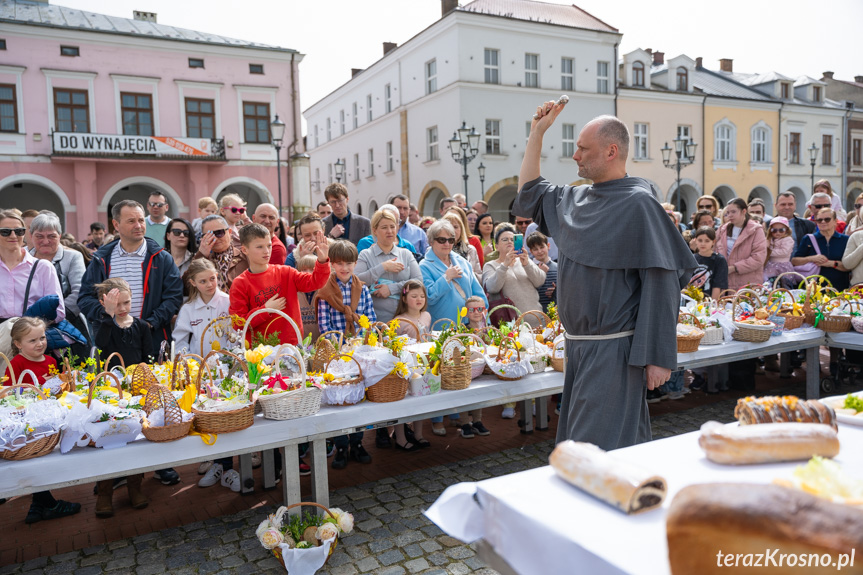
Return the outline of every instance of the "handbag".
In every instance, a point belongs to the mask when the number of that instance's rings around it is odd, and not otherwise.
[[[814,263],[810,262],[797,266],[793,266],[794,270],[806,277],[820,274],[820,266]],[[814,234],[807,234],[817,255],[822,255]]]

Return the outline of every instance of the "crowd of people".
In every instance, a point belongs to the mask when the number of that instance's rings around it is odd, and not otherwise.
[[[374,322],[401,318],[400,331],[417,340],[441,320],[458,321],[461,308],[468,309],[462,320],[477,330],[488,325],[490,308],[506,303],[524,311],[546,311],[556,296],[556,246],[525,218],[497,224],[481,199],[468,208],[462,195],[440,201],[438,218],[422,218],[406,196],[395,196],[368,219],[350,211],[347,187],[334,183],[325,190],[325,201],[290,225],[271,204],[262,204],[249,214],[242,198],[234,194],[199,200],[197,219],[172,218],[167,196],[154,190],[144,205],[127,199],[112,206],[110,228],[96,221],[81,241],[63,231],[59,217],[51,212],[6,208],[0,212],[0,282],[13,287],[0,295],[0,342],[6,333],[14,373],[29,369],[42,384],[59,366],[58,361],[67,348],[78,357],[87,357],[94,345],[104,359],[118,351],[127,364],[157,360],[171,341],[177,351],[209,350],[216,339],[226,345],[225,336],[204,328],[215,318],[234,316],[246,318],[263,307],[284,311],[301,328],[299,334],[281,317],[263,313],[253,318],[248,340],[298,344],[307,333],[314,339],[328,331],[355,333],[362,315]],[[432,446],[423,435],[422,421],[377,431],[375,445],[413,451]],[[112,516],[112,491],[126,483],[133,508],[147,507],[141,488],[143,474],[98,483],[96,516]],[[333,469],[345,468],[349,462],[371,463],[361,432],[335,438],[327,447]],[[201,464],[199,487],[221,485],[239,492],[240,478],[229,457]],[[47,492],[34,495],[27,523],[78,513],[80,504],[56,500]],[[490,434],[482,422],[482,410],[448,416],[450,423],[464,439]],[[167,486],[181,481],[175,469],[158,470],[155,477]],[[449,432],[440,417],[431,423],[432,434],[444,436]],[[514,418],[514,405],[505,405],[500,416]],[[301,475],[311,472],[302,455],[298,463]]]

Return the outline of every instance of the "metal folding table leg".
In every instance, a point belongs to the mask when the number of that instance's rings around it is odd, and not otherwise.
[[[806,349],[806,391],[807,399],[817,399],[820,395],[820,347],[815,347]]]
[[[250,453],[239,455],[240,471],[242,489],[240,493],[245,494],[252,493],[254,490],[254,482],[252,464],[252,454]]]
[[[319,439],[311,442],[310,453],[312,500],[325,507],[329,507],[329,492],[326,447],[326,439]]]
[[[275,473],[274,456],[272,448],[262,451],[263,489],[271,489],[275,487]]]
[[[781,378],[786,378],[790,377],[791,373],[793,372],[793,368],[791,366],[791,356],[793,352],[784,352],[780,354],[779,353],[780,375]]]
[[[284,452],[284,456],[282,460],[282,481],[284,505],[289,506],[293,504],[301,502],[301,488],[298,461],[299,461],[298,444],[285,445]],[[297,507],[288,512],[293,515],[298,515],[302,512],[300,507]]]
[[[520,432],[523,434],[530,434],[534,432],[533,411],[532,399],[527,399],[522,402],[522,420],[524,425]]]
[[[548,408],[549,396],[536,398],[537,416],[536,429],[540,431],[547,431],[549,427],[548,424]]]

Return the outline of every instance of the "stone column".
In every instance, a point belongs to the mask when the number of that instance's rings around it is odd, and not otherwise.
[[[74,219],[67,216],[67,226],[76,228],[67,230],[80,240],[86,237],[90,224],[97,220],[99,216],[96,212],[99,201],[97,183],[97,167],[94,161],[74,161],[73,168],[75,187],[75,214]],[[110,213],[106,216],[110,220]]]

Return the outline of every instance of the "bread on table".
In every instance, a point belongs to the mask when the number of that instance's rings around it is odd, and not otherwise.
[[[838,429],[834,410],[818,400],[802,400],[795,396],[769,396],[759,397],[749,396],[738,400],[734,414],[742,425],[785,422],[818,423],[830,425],[834,430]]]
[[[840,447],[837,432],[830,427],[819,423],[776,423],[769,425],[724,425],[718,422],[712,421],[702,424],[699,445],[704,451],[707,458],[714,463],[734,465],[806,460],[815,455],[831,458],[839,453]]]
[[[834,564],[842,559],[846,562],[840,573],[863,574],[863,512],[848,506],[831,502],[804,492],[775,485],[714,483],[694,485],[683,488],[671,502],[666,524],[669,558],[672,575],[705,575],[750,572],[766,575],[787,574],[820,574],[837,571]],[[811,565],[816,555],[830,566]],[[851,550],[855,550],[854,565],[850,566]],[[793,555],[794,566],[789,568],[789,555]]]
[[[595,497],[615,507],[628,514],[638,513],[655,508],[661,505],[667,493],[666,481],[637,466],[616,458],[593,444],[567,440],[557,445],[549,457],[550,464],[562,479]]]

